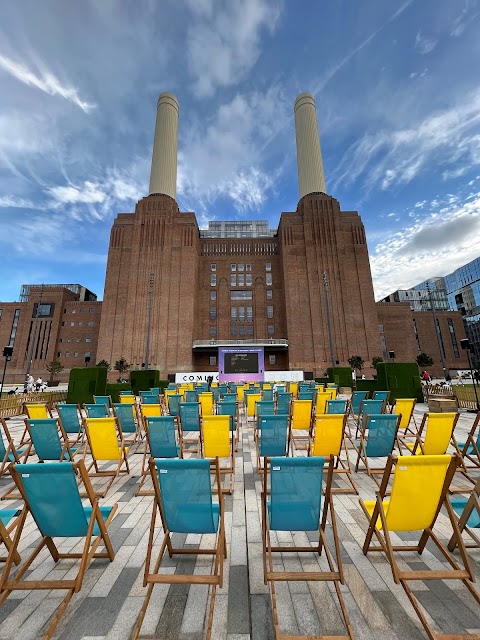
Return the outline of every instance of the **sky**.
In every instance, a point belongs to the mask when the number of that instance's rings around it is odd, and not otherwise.
[[[344,210],[358,210],[365,224],[376,299],[429,278],[445,275],[480,255],[480,0],[84,0],[78,3],[61,0],[18,0],[2,4],[0,39],[0,301],[17,301],[22,283],[81,283],[102,297],[110,230],[117,213],[134,211],[136,201],[147,195],[157,99],[162,91],[174,92],[180,102],[177,198],[181,211],[194,211],[202,229],[209,220],[266,219],[276,228],[282,211],[296,211],[298,193],[293,106],[297,95],[307,90],[315,96],[327,189]]]

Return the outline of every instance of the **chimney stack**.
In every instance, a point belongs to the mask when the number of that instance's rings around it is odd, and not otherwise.
[[[298,178],[300,198],[311,193],[318,192],[326,193],[325,181],[316,114],[314,97],[308,93],[302,93],[296,98],[294,109],[295,117]]]
[[[179,105],[175,96],[170,93],[162,93],[158,98],[154,143],[153,148],[150,181],[149,194],[164,194],[176,199],[177,161],[178,139],[178,119]]]

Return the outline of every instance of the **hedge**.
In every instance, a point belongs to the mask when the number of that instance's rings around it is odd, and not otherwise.
[[[410,363],[389,363],[383,362],[377,364],[378,385],[378,389],[386,390],[390,390],[390,400],[398,398],[415,398],[420,402],[424,401],[418,364],[416,362]]]
[[[106,395],[107,371],[105,367],[87,367],[85,368],[73,368],[70,372],[67,396],[67,403],[76,404],[93,403],[93,395]]]
[[[146,391],[153,387],[160,387],[160,375],[158,370],[136,370],[130,372],[130,384],[134,395],[138,396],[140,391]]]
[[[121,391],[131,391],[129,385],[124,383],[116,383],[112,384],[106,384],[106,390],[105,395],[111,396],[113,402],[120,403],[119,396]]]

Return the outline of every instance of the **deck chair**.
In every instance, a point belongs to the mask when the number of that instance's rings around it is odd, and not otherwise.
[[[113,405],[113,410],[114,416],[118,419],[124,439],[126,444],[132,445],[140,439],[142,438],[141,426],[141,422],[138,417],[137,404],[115,403]]]
[[[197,392],[194,390],[186,390],[185,393],[185,400],[183,401],[190,402],[197,402]]]
[[[373,397],[372,399],[376,400],[380,400],[384,401],[386,407],[389,401],[390,391],[374,391],[373,393]]]
[[[210,461],[193,459],[183,460],[175,460],[151,459],[149,464],[155,492],[144,574],[144,586],[148,586],[146,596],[132,634],[132,640],[138,640],[143,622],[155,584],[205,584],[211,587],[210,607],[208,612],[206,640],[211,638],[216,589],[223,586],[223,562],[227,553],[224,523],[224,501],[222,492],[218,491],[218,505],[213,502],[210,472]],[[199,555],[213,555],[213,571],[209,574],[160,573],[160,568],[166,549],[171,556],[179,554],[184,556]],[[181,533],[212,534],[216,536],[214,548],[172,548],[171,533]],[[154,526],[159,512],[163,527],[163,539],[154,567],[151,566],[154,539],[158,529]],[[220,475],[217,462],[215,466],[217,486],[220,489]]]
[[[375,500],[369,501],[360,500],[361,507],[369,522],[363,549],[365,556],[370,551],[381,551],[385,554],[390,565],[395,583],[401,584],[416,612],[430,640],[438,638],[465,638],[465,635],[447,635],[437,634],[430,625],[416,597],[410,588],[409,581],[416,581],[460,579],[480,605],[480,597],[471,584],[474,577],[460,532],[458,523],[448,497],[447,493],[458,463],[458,456],[440,455],[424,456],[411,456],[389,457],[379,491]],[[396,560],[395,552],[422,553],[429,539],[433,542],[452,569],[443,568],[438,570],[400,568]],[[442,506],[446,508],[463,563],[463,568],[458,565],[433,532],[435,523]],[[391,532],[420,532],[418,545],[392,545]],[[395,467],[391,495],[385,500],[392,467]],[[373,534],[377,538],[378,545],[371,545]]]
[[[246,402],[246,411],[247,419],[251,418],[255,419],[255,409],[256,403],[262,401],[261,394],[256,392],[245,394]]]
[[[141,404],[158,404],[159,402],[159,395],[157,394],[150,393],[146,394],[141,395]]]
[[[277,414],[285,414],[290,415],[290,408],[292,396],[289,392],[277,392]]]
[[[293,398],[297,398],[298,394],[298,390],[299,386],[298,382],[290,382],[289,385],[289,391],[291,394]]]
[[[153,387],[155,388],[150,388],[151,395],[152,394],[156,396],[159,396],[160,394],[160,387]]]
[[[470,431],[465,442],[457,442],[458,446],[461,452],[464,463],[466,469],[476,469],[480,468],[480,428],[478,428],[480,421],[480,411],[476,416]],[[470,464],[467,467],[467,459]]]
[[[254,428],[254,439],[257,436],[258,424],[261,415],[273,415],[275,412],[275,404],[273,400],[271,401],[262,400],[255,403]]]
[[[302,443],[298,448],[308,449],[309,441],[311,436],[312,422],[312,410],[313,402],[310,400],[304,400],[294,399],[291,406],[292,408],[291,412],[290,431],[289,438],[292,455],[294,455],[295,441]],[[305,433],[298,434],[299,430]]]
[[[228,415],[206,415],[202,416],[201,425],[202,435],[201,440],[203,457],[213,461],[221,459],[229,459],[229,464],[225,467],[219,465],[220,476],[224,475],[228,475],[230,480],[227,488],[221,487],[222,492],[231,494],[233,490],[235,467],[235,461],[233,429],[233,417]]]
[[[315,415],[324,415],[327,411],[327,402],[331,399],[331,394],[328,392],[317,392],[315,407]]]
[[[270,585],[275,633],[276,640],[298,637],[306,640],[309,636],[282,636],[279,627],[275,581],[332,581],[334,585],[347,633],[343,636],[334,636],[339,640],[353,639],[353,634],[340,586],[345,583],[332,494],[331,489],[333,470],[333,464],[329,465],[322,508],[322,492],[325,458],[321,457],[300,458],[270,458],[270,498],[267,502],[267,460],[264,466],[264,490],[262,494],[262,528],[263,550],[264,582]],[[319,566],[317,571],[285,571],[274,568],[273,553],[306,553],[311,554],[316,551],[320,556],[324,547],[329,571],[321,570]],[[317,547],[273,546],[271,540],[271,531],[319,531],[319,540]],[[327,543],[326,532],[327,516],[331,525],[335,550],[336,564]]]
[[[200,423],[200,418],[201,414],[200,409],[200,404],[197,402],[181,402],[179,412],[180,424],[183,436],[183,440],[184,444],[194,444],[195,448],[188,447],[188,451],[192,453],[200,453],[200,440],[201,436]],[[186,438],[184,434],[189,433],[196,433],[197,435],[193,437]]]
[[[473,539],[473,543],[465,544],[465,548],[480,548],[480,503],[479,499],[480,491],[480,477],[476,483],[469,497],[462,497],[458,496],[450,499],[452,507],[459,520],[458,524],[460,533],[465,532]],[[457,544],[454,534],[448,544],[448,549],[453,552]]]
[[[8,428],[5,419],[1,417],[0,422],[0,478],[10,475],[10,470],[9,465],[12,463],[18,463],[25,460],[27,455],[27,449],[16,449]],[[0,499],[18,499],[20,496],[14,493],[15,489],[15,485],[7,486],[7,489]],[[27,430],[27,436],[29,435]]]
[[[354,391],[350,399],[350,414],[355,424],[358,420],[358,416],[360,412],[362,402],[368,398],[368,391]]]
[[[146,422],[147,418],[152,417],[157,417],[163,415],[163,410],[162,405],[158,403],[159,404],[145,404],[138,406],[139,415],[141,416],[140,422],[142,431],[143,429],[143,434],[145,434],[147,429]]]
[[[83,441],[84,436],[81,411],[79,404],[57,404],[57,410],[59,419],[64,431],[67,435],[70,444],[74,445],[80,441]]]
[[[175,416],[155,416],[146,418],[146,436],[145,447],[142,462],[141,481],[135,495],[154,495],[153,489],[149,490],[143,490],[142,487],[148,477],[150,477],[150,469],[148,463],[148,458],[183,458],[183,442],[178,420]]]
[[[272,387],[266,388],[265,386],[262,391],[262,400],[265,401],[272,401],[274,400],[273,395],[273,389]]]
[[[105,396],[95,396],[94,394],[93,399],[95,404],[101,405],[105,405],[109,410],[112,406],[112,401],[111,396],[103,395]]]
[[[240,421],[238,405],[235,399],[232,400],[228,399],[217,402],[217,415],[230,415],[233,419],[231,425],[234,433],[235,443],[235,451],[238,447],[240,427]]]
[[[117,505],[110,507],[100,507],[91,485],[83,461],[77,463],[63,462],[44,464],[12,464],[12,476],[26,504],[22,511],[5,568],[5,577],[0,598],[0,605],[14,591],[19,590],[54,589],[67,590],[67,593],[51,623],[45,636],[46,640],[51,639],[60,620],[73,595],[81,590],[85,572],[93,558],[114,559],[114,551],[107,530],[117,509]],[[70,579],[73,568],[69,563],[68,579],[40,580],[22,579],[35,559],[45,546],[55,562],[62,559],[79,559],[77,575]],[[28,514],[31,514],[41,534],[41,540],[27,560],[20,567],[14,577],[10,578],[11,569]],[[53,538],[84,538],[83,548],[80,553],[60,553]],[[83,483],[90,506],[83,506],[77,482],[77,478]],[[105,551],[97,552],[98,547],[103,543]]]
[[[271,415],[262,415],[258,423],[257,436],[255,440],[257,457],[257,472],[263,474],[264,467],[261,460],[268,458],[288,456],[289,414],[273,414]]]
[[[120,425],[116,417],[104,417],[102,418],[84,418],[84,425],[90,450],[92,461],[87,470],[90,477],[110,477],[110,479],[101,491],[94,492],[100,497],[105,497],[116,478],[118,478],[120,473],[130,473],[127,457],[128,449],[125,445]],[[100,470],[98,463],[107,462],[116,463],[116,468],[112,470]],[[92,468],[96,469],[94,473],[89,472]]]
[[[355,472],[359,471],[360,462],[362,462],[368,475],[380,486],[379,481],[376,476],[380,474],[383,476],[385,469],[385,464],[381,467],[371,467],[368,460],[370,458],[383,458],[387,459],[393,452],[396,443],[398,445],[398,432],[401,419],[401,415],[391,414],[370,414],[365,416],[360,435],[360,441],[357,450],[357,459],[355,467]]]
[[[214,413],[214,397],[212,392],[203,392],[198,394],[198,400],[200,403],[202,416],[213,415]]]
[[[348,414],[348,400],[337,399],[335,400],[327,400],[326,413],[329,414]]]
[[[19,522],[19,517],[21,514],[21,510],[13,509],[7,509],[5,510],[0,510],[0,545],[4,544],[7,554],[7,556],[0,556],[0,562],[4,563],[7,561],[8,554],[11,550],[13,546],[13,541],[11,537],[12,534]],[[13,562],[17,565],[19,565],[21,560],[18,551],[13,552]],[[6,576],[3,568],[0,573],[0,592],[1,592]]]
[[[459,412],[444,413],[425,413],[423,417],[419,430],[414,442],[407,442],[404,438],[400,438],[400,443],[404,445],[414,455],[442,455],[446,453],[449,445],[452,444],[456,452],[461,456],[454,434],[454,430],[459,417]],[[422,441],[422,435],[424,435],[424,439]]]
[[[95,404],[87,403],[83,405],[88,418],[97,418],[110,417],[110,412],[109,407],[105,404]]]
[[[67,435],[64,430],[60,422],[54,418],[32,420],[27,418],[25,424],[28,430],[30,436],[31,442],[26,453],[25,462],[28,458],[34,446],[34,453],[38,456],[39,462],[52,461],[56,461],[60,462],[65,461],[73,462],[75,453],[78,449],[70,447]]]
[[[409,432],[413,435],[416,436],[418,428],[414,415],[414,410],[416,402],[415,398],[400,399],[396,398],[394,404],[391,408],[391,413],[401,414],[402,418],[399,429],[404,429],[404,436]],[[415,426],[415,431],[412,430],[410,424],[412,420]]]
[[[27,418],[32,419],[42,419],[53,418],[52,413],[47,403],[25,403],[24,405]],[[24,445],[29,443],[29,436],[28,431],[25,427],[19,445],[20,447]]]
[[[334,387],[329,387],[328,384],[326,390],[325,388],[325,393],[329,393],[330,395],[330,399],[335,400],[337,396],[337,389],[334,385]]]
[[[314,390],[310,389],[301,389],[303,390],[299,390],[298,397],[298,399],[303,400],[312,400],[313,402],[314,396]]]
[[[357,422],[355,435],[355,439],[357,439],[362,425],[364,421],[365,416],[372,414],[379,414],[384,413],[384,402],[381,400],[362,400],[360,410],[357,418]]]
[[[351,486],[347,488],[342,488],[332,487],[332,492],[337,493],[353,493],[358,494],[358,490],[353,480],[350,464],[347,443],[345,436],[345,430],[348,414],[331,414],[319,415],[315,417],[313,435],[310,442],[308,453],[309,456],[319,456],[330,460],[334,467],[333,471],[334,475],[343,473]],[[341,458],[342,448],[345,452],[346,456],[346,464]]]

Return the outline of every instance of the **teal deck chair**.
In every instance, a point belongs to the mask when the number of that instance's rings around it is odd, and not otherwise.
[[[145,394],[141,395],[141,403],[144,404],[157,404],[159,403],[159,399],[158,394],[148,393],[150,394]]]
[[[26,456],[26,461],[31,453],[32,447],[40,462],[51,461],[66,461],[73,462],[76,449],[69,446],[68,438],[61,424],[54,418],[46,419],[25,419],[25,424],[30,435],[31,441]]]
[[[357,424],[355,438],[358,438],[358,434],[363,423],[365,416],[372,414],[379,414],[384,413],[385,404],[383,400],[375,400],[363,400],[361,403],[360,408],[357,419]]]
[[[168,409],[171,416],[179,416],[179,405],[182,400],[181,394],[171,394],[167,396]],[[195,393],[194,391],[189,393]],[[196,400],[193,401],[196,402]]]
[[[28,449],[16,449],[8,428],[5,419],[1,417],[0,422],[0,478],[10,475],[9,465],[13,462],[19,463],[22,457],[25,461]],[[19,498],[18,494],[12,494],[16,487],[10,485],[0,499],[15,498]]]
[[[150,391],[152,394],[157,396],[160,395],[160,387],[153,387],[155,388],[150,388]]]
[[[92,418],[97,418],[110,417],[110,413],[107,405],[103,404],[93,404],[87,403],[89,404],[84,404],[85,412],[86,410],[87,417]]]
[[[389,400],[390,392],[391,391],[374,391],[372,400],[382,400],[386,406]]]
[[[303,400],[313,400],[314,398],[314,390],[308,389],[309,388],[305,388],[301,390],[300,390],[298,395],[298,399]]]
[[[280,393],[285,393],[286,389],[285,385],[281,384],[283,385],[276,385],[276,390],[277,394]]]
[[[288,392],[282,393],[278,392],[277,395],[277,414],[290,414],[290,409],[292,394]]]
[[[476,483],[469,497],[451,497],[450,502],[455,513],[459,519],[458,526],[461,534],[464,531],[471,537],[474,543],[465,544],[465,548],[480,548],[480,503],[479,499],[480,491],[480,477]],[[448,550],[453,551],[457,543],[455,535],[453,535],[448,544]]]
[[[326,414],[345,414],[347,411],[347,400],[339,399],[334,400],[327,400]]]
[[[353,418],[356,418],[360,412],[362,402],[368,398],[368,391],[355,391],[352,396],[350,402],[350,410]]]
[[[256,438],[258,433],[258,425],[260,416],[265,415],[273,415],[275,412],[275,408],[274,401],[260,400],[255,403],[254,429],[254,438]]]
[[[183,458],[183,447],[182,438],[178,428],[178,420],[173,416],[154,416],[146,418],[146,430],[147,440],[142,461],[141,481],[139,486],[135,495],[154,495],[153,489],[149,490],[143,490],[142,488],[145,482],[150,475],[147,456],[154,458]]]
[[[114,411],[114,416],[118,418],[125,443],[132,444],[136,442],[141,436],[140,425],[140,421],[138,417],[137,408],[135,404],[118,403],[114,403],[113,407]]]
[[[206,638],[209,640],[211,636],[216,590],[223,585],[223,562],[227,552],[224,525],[224,505],[219,470],[218,459],[214,461],[219,503],[213,502],[210,474],[211,461],[194,459],[178,460],[150,459],[150,467],[155,493],[144,575],[144,585],[148,585],[146,596],[132,634],[132,640],[138,640],[143,622],[155,584],[205,584],[211,587],[210,607],[208,612]],[[160,573],[161,565],[166,549],[171,556],[179,554],[189,557],[193,554],[210,555],[214,557],[212,574],[186,574],[178,571],[175,575]],[[216,535],[215,547],[211,549],[172,548],[171,533],[183,533],[212,534]],[[162,521],[164,534],[156,562],[152,565],[152,551],[156,519],[159,513]]]
[[[45,639],[51,639],[59,621],[73,595],[81,590],[85,572],[93,557],[114,560],[114,553],[107,529],[118,507],[100,507],[91,485],[84,463],[81,461],[77,463],[65,462],[54,462],[47,464],[17,464],[13,466],[12,475],[25,503],[15,535],[14,542],[7,559],[5,570],[6,575],[0,597],[0,604],[4,602],[10,593],[16,590],[55,589],[68,590],[46,633]],[[39,580],[22,579],[35,559],[46,546],[54,561],[61,559],[79,559],[77,576],[69,579]],[[10,578],[11,567],[26,520],[30,512],[41,534],[41,540],[27,560],[22,564],[14,576]],[[60,553],[53,538],[84,538],[82,553]],[[77,479],[83,484],[90,506],[83,506]],[[96,552],[101,542],[104,546],[106,551]],[[72,569],[66,574],[70,577]]]
[[[71,444],[76,444],[79,440],[83,439],[84,435],[81,413],[80,406],[77,404],[58,404],[57,408],[59,419],[64,430],[68,437]],[[74,438],[69,437],[73,434]]]
[[[258,431],[256,440],[257,458],[257,473],[263,472],[262,458],[267,458],[284,456],[288,456],[288,449],[287,445],[288,441],[289,419],[289,414],[278,414],[266,415],[260,415],[258,426]]]
[[[227,392],[228,394],[228,389],[227,385],[223,383],[224,384],[219,384],[219,388],[218,386],[220,398],[223,399],[223,397]]]
[[[273,395],[273,388],[269,388],[271,389],[263,389],[262,392],[262,400],[265,401],[272,401],[274,400]]]
[[[368,458],[383,458],[387,459],[393,452],[394,447],[397,442],[398,432],[401,419],[401,414],[384,414],[380,413],[365,415],[360,436],[360,442],[357,451],[357,459],[355,469],[358,473],[360,461],[362,461],[368,474],[377,484],[380,488],[380,482],[376,477],[377,474],[383,476],[386,466],[373,468],[369,466]]]
[[[231,428],[234,432],[235,444],[235,450],[237,450],[239,439],[239,427],[240,423],[238,411],[238,406],[235,398],[231,399],[225,399],[217,403],[217,415],[230,415],[233,419],[231,423]]]
[[[223,395],[223,401],[237,401],[237,396],[236,392],[228,392]]]
[[[104,405],[109,409],[111,408],[112,404],[111,398],[112,397],[104,395],[106,396],[93,396],[94,403],[98,405]]]
[[[458,447],[461,451],[461,452],[466,469],[476,469],[480,468],[480,412],[478,412],[465,442],[457,442]],[[467,460],[470,464],[467,467]]]
[[[7,556],[0,556],[0,562],[6,562],[8,554],[11,550],[13,545],[13,541],[11,537],[12,534],[19,522],[19,517],[21,514],[21,510],[13,509],[7,509],[3,510],[0,510],[0,545],[3,544],[7,552]],[[0,592],[2,588],[4,580],[6,579],[6,575],[3,569],[0,572]],[[17,551],[13,555],[13,561],[16,565],[20,564],[20,556]]]
[[[344,576],[331,488],[332,484],[333,465],[329,463],[322,509],[322,496],[324,469],[326,458],[322,457],[293,458],[283,457],[269,459],[270,464],[271,492],[269,497],[267,490],[267,458],[264,467],[264,487],[262,505],[262,524],[264,581],[270,585],[275,633],[275,638],[283,637],[279,627],[275,581],[333,581],[348,636],[335,636],[344,640],[354,637],[339,584],[344,584]],[[329,571],[322,571],[318,565],[314,571],[286,571],[274,567],[273,553],[311,553],[315,551],[320,555],[324,546]],[[272,546],[270,531],[319,531],[318,545],[301,547],[293,546]],[[327,542],[326,531],[327,517],[330,523],[336,562]]]
[[[194,453],[200,453],[200,439],[201,435],[200,426],[200,404],[197,402],[179,402],[179,415],[180,423],[184,444],[195,444],[196,448],[189,448],[188,451]],[[194,437],[186,438],[185,434],[189,432],[197,433],[198,435]]]
[[[197,392],[194,390],[186,390],[185,393],[185,401],[188,402],[197,402]]]
[[[212,385],[210,390],[213,394],[213,398],[215,403],[219,401],[219,391],[218,387],[214,387]]]

